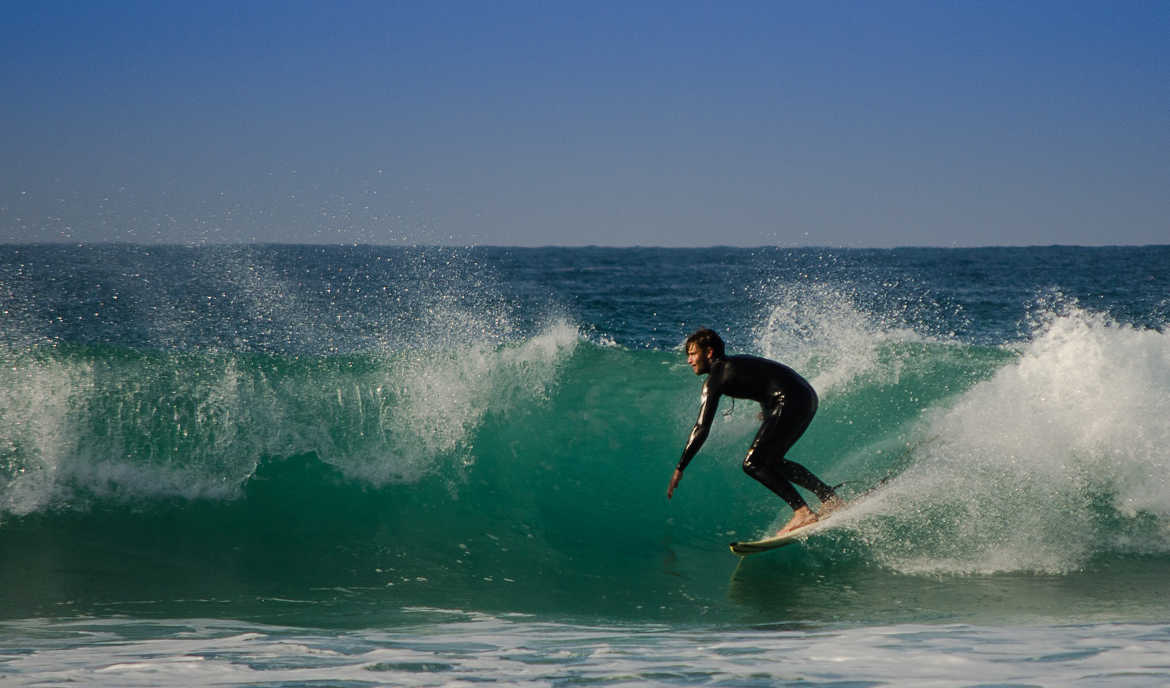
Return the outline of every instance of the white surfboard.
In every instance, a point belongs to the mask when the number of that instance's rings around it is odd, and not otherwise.
[[[733,542],[729,545],[731,552],[740,556],[745,556],[785,546],[794,542],[801,541],[833,526],[834,517],[848,510],[862,501],[869,496],[879,487],[887,481],[883,481],[850,500],[826,516],[814,522],[783,534],[752,541],[738,542]]]
[[[816,531],[824,529],[825,525],[830,521],[832,514],[823,519],[780,535],[775,535],[767,538],[751,541],[741,542],[737,541],[729,544],[730,550],[735,554],[742,556],[766,551],[787,545],[815,534]]]

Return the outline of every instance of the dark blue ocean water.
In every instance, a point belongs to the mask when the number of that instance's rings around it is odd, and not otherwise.
[[[322,685],[442,685],[482,679],[507,683],[933,685],[1168,684],[1170,537],[1170,247],[845,250],[827,249],[567,249],[101,245],[0,247],[0,676],[17,683]],[[728,404],[672,501],[665,489],[697,408],[699,381],[686,366],[679,343],[699,325],[720,329],[732,350],[778,358],[807,375],[821,395],[821,411],[790,456],[852,491],[889,478],[889,483],[822,536],[739,563],[725,544],[775,529],[788,509],[738,467],[757,423],[751,403]]]

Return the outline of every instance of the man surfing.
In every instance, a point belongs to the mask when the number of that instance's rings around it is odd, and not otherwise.
[[[744,471],[786,501],[794,512],[792,519],[776,534],[781,535],[814,522],[842,503],[832,488],[801,465],[785,458],[785,454],[805,431],[817,410],[818,398],[810,384],[792,369],[775,361],[751,356],[725,356],[723,340],[712,329],[700,329],[686,339],[687,361],[697,375],[708,375],[701,392],[699,415],[671,479],[667,494],[669,500],[681,480],[686,467],[697,453],[708,436],[721,395],[753,400],[762,406],[762,424],[743,462]],[[810,509],[793,484],[803,487],[816,495],[822,504],[819,516]]]

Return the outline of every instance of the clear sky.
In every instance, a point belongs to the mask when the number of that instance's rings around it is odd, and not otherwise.
[[[1162,1],[696,2],[252,2],[8,0],[0,24],[0,242],[45,241],[399,243],[523,245],[934,246],[1170,243],[1170,3]]]

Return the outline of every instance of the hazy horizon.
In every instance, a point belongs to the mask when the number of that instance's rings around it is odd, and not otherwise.
[[[588,244],[467,244],[451,243],[445,244],[412,242],[384,243],[350,242],[345,243],[269,241],[206,242],[202,241],[182,242],[166,241],[144,242],[113,240],[92,241],[58,241],[0,242],[0,246],[14,247],[31,246],[71,247],[112,246],[133,246],[147,248],[198,248],[211,247],[240,248],[274,246],[287,247],[427,249],[516,249],[529,250],[552,249],[647,250],[695,251],[721,249],[742,250],[859,251],[942,250],[965,250],[969,251],[1011,249],[1017,250],[1062,248],[1073,249],[1121,249],[1170,246],[1170,242],[1135,244],[1108,243],[1098,244],[1013,244],[952,246],[930,245],[864,246],[802,245],[738,245],[716,244],[704,246],[668,246],[644,244],[616,245]]]

